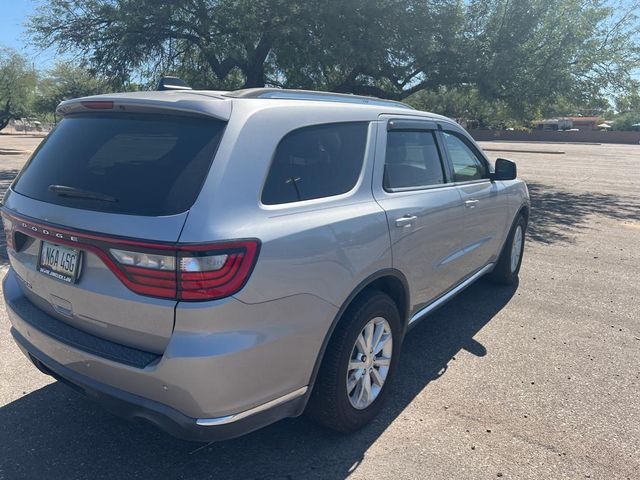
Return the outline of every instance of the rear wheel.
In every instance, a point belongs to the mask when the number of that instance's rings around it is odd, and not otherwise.
[[[519,271],[521,266],[524,249],[526,225],[526,221],[523,215],[519,215],[513,225],[494,270],[490,275],[490,278],[497,283],[508,285],[515,283],[518,277]]]
[[[350,432],[361,428],[373,419],[381,409],[388,390],[388,386],[395,374],[401,344],[402,326],[397,306],[389,296],[377,290],[373,290],[362,293],[347,310],[333,334],[324,357],[306,412],[308,416],[322,425],[341,432]]]

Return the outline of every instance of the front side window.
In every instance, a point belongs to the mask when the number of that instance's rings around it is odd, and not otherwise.
[[[487,171],[485,164],[471,148],[457,135],[452,132],[443,132],[443,136],[453,165],[454,173],[454,181],[459,182],[463,182],[481,179],[486,177]]]
[[[355,186],[362,168],[367,138],[368,122],[329,124],[301,128],[286,135],[278,145],[262,192],[262,202],[266,205],[282,204],[337,195],[348,192]]]
[[[389,131],[387,137],[384,177],[384,188],[387,190],[401,188],[416,188],[433,186],[445,183],[444,171],[440,154],[433,131]]]

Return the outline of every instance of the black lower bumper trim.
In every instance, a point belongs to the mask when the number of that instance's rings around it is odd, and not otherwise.
[[[158,354],[141,350],[113,342],[86,332],[70,325],[51,316],[39,308],[20,292],[17,282],[21,281],[13,269],[5,278],[3,284],[5,303],[22,319],[37,329],[60,342],[79,350],[120,363],[137,368],[142,369],[160,358]],[[13,276],[14,280],[9,279]]]
[[[185,440],[203,442],[219,441],[234,438],[249,433],[286,417],[293,417],[302,414],[306,401],[306,395],[282,404],[270,409],[228,424],[216,426],[202,426],[197,424],[195,418],[191,418],[168,406],[160,403],[101,383],[78,373],[60,364],[40,351],[23,337],[16,329],[12,328],[11,332],[20,348],[40,370],[90,397],[110,411],[123,418],[131,420],[144,420],[177,437]]]

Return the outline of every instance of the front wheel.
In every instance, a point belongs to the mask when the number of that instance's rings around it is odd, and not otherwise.
[[[403,330],[397,306],[389,296],[377,290],[370,290],[360,295],[346,311],[331,338],[307,408],[307,415],[322,425],[341,432],[355,431],[370,422],[380,411],[387,393],[389,384],[395,374],[400,349]]]
[[[526,225],[526,221],[523,215],[519,215],[513,225],[494,270],[490,273],[490,278],[497,283],[508,285],[515,283],[517,279],[521,265],[524,251]]]

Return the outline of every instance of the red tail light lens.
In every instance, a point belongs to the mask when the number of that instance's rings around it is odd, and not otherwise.
[[[257,241],[238,241],[218,245],[213,248],[206,247],[198,250],[187,250],[179,252],[178,273],[178,298],[185,300],[204,300],[214,298],[222,298],[233,294],[242,288],[249,276],[254,265],[257,255],[258,245]]]
[[[126,279],[122,279],[128,288],[140,294],[194,301],[199,301],[223,298],[234,294],[244,286],[255,263],[259,243],[253,240],[206,245],[180,246],[173,252],[156,252],[113,249],[108,250]]]

